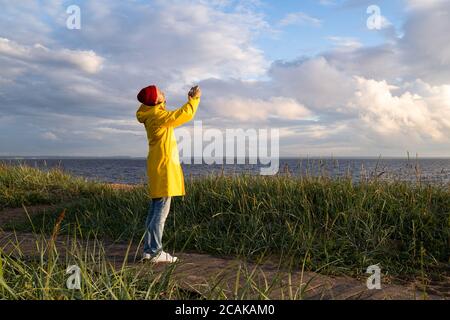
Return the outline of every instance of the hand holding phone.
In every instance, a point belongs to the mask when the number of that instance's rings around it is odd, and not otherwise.
[[[201,96],[201,90],[199,86],[198,85],[193,87],[192,87],[189,92],[188,95],[189,97],[194,98],[200,98]]]

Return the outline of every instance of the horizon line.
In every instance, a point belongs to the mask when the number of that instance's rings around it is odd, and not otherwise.
[[[417,155],[393,156],[389,156],[377,155],[379,156],[361,155],[356,156],[354,155],[339,155],[341,156],[333,155],[312,155],[300,156],[287,155],[283,156],[279,156],[278,159],[318,159],[316,158],[336,159],[342,158],[349,159],[450,159],[450,156],[432,156],[428,155],[424,156]],[[31,155],[14,155],[10,156],[4,155],[0,155],[0,160],[3,159],[19,160],[22,159],[146,159],[148,156],[123,156],[119,155],[109,156],[84,156],[76,155],[72,156],[54,155],[45,155],[41,156]],[[249,157],[234,157],[234,159],[249,159]],[[190,157],[191,159],[195,159],[200,157]],[[206,157],[206,159],[211,159],[215,157]],[[184,157],[180,157],[181,160]],[[259,157],[255,158],[258,159]]]

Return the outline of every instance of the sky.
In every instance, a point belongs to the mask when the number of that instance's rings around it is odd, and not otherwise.
[[[136,96],[140,89],[154,83],[166,92],[168,108],[172,110],[183,105],[190,87],[199,83],[204,94],[195,120],[201,120],[204,128],[280,129],[280,151],[282,156],[405,156],[407,152],[420,157],[450,157],[450,4],[449,0],[296,0],[191,0],[16,1],[0,0],[0,152],[0,156],[146,156],[148,149],[145,130],[134,118],[138,105]],[[67,7],[77,5],[80,9],[80,29],[67,29]],[[368,28],[374,11],[366,12],[373,4],[380,9],[380,28]]]

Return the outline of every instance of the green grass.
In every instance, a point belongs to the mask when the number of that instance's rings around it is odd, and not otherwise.
[[[346,178],[334,180],[323,177],[291,177],[283,176],[269,177],[242,175],[238,176],[211,176],[187,181],[187,197],[175,198],[166,225],[164,239],[165,247],[191,250],[219,255],[236,255],[256,259],[262,256],[288,257],[287,262],[298,265],[304,262],[307,271],[320,269],[325,273],[357,275],[363,274],[368,265],[379,264],[386,273],[398,276],[413,276],[439,272],[448,272],[450,235],[450,186],[438,186],[373,180],[363,181],[357,184]],[[0,181],[10,181],[9,185],[0,185],[9,195],[17,191],[20,196],[13,196],[9,203],[39,203],[41,198],[47,201],[70,198],[79,200],[61,207],[67,209],[65,218],[60,227],[63,234],[75,229],[81,234],[95,234],[100,237],[120,241],[141,241],[144,231],[143,226],[149,200],[144,186],[139,186],[131,191],[115,190],[106,186],[71,177],[59,171],[42,172],[26,167],[2,167],[3,177]],[[57,216],[50,214],[43,214],[32,218],[33,225],[27,222],[14,227],[18,230],[51,233]],[[34,184],[11,182],[20,179],[21,173]],[[59,190],[55,196],[51,190]],[[11,185],[14,191],[8,191]]]
[[[116,300],[201,299],[201,296],[180,287],[172,275],[175,268],[175,264],[161,271],[155,270],[151,264],[141,264],[130,267],[125,263],[114,265],[108,261],[101,241],[91,240],[89,245],[83,245],[73,240],[64,252],[60,252],[51,240],[42,242],[36,239],[36,251],[33,257],[24,258],[19,244],[15,242],[16,251],[6,254],[0,249],[0,299],[29,300],[65,300],[72,299],[95,300]],[[68,266],[77,266],[80,271],[80,289],[73,290],[68,288],[66,284],[71,274],[67,274]],[[74,236],[72,240],[78,239]]]
[[[46,171],[42,171],[25,165],[11,166],[0,162],[0,209],[11,207],[20,207],[23,205],[48,204],[53,204],[89,196],[100,193],[109,187],[81,178],[77,178],[65,173],[59,169],[54,169]]]
[[[148,263],[129,263],[134,254],[129,246],[124,253],[124,260],[113,264],[107,257],[102,241],[94,238],[83,242],[74,234],[67,238],[69,244],[62,250],[55,245],[51,237],[48,241],[44,238],[34,240],[34,244],[36,248],[32,257],[27,256],[22,250],[19,242],[12,242],[16,250],[6,252],[0,247],[0,300],[8,299],[19,300],[67,300],[71,299],[96,300],[175,300],[232,299],[268,299],[274,291],[282,285],[282,278],[287,277],[293,287],[289,290],[277,291],[275,295],[281,299],[299,300],[303,299],[312,279],[301,283],[291,282],[292,272],[279,269],[269,280],[259,269],[257,264],[250,269],[245,263],[239,266],[235,278],[230,280],[234,284],[229,287],[223,280],[220,274],[210,279],[207,284],[203,284],[199,292],[194,291],[183,283],[175,275],[179,264],[172,264],[162,269]],[[80,288],[76,290],[68,289],[66,284],[70,276],[67,272],[69,266],[77,266],[80,271]]]

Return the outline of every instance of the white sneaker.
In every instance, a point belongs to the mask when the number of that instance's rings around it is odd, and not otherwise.
[[[153,263],[173,263],[177,261],[178,259],[177,257],[173,256],[172,256],[168,253],[161,250],[157,256],[153,257],[150,254],[146,253],[144,255],[143,260],[145,260],[149,261]]]

